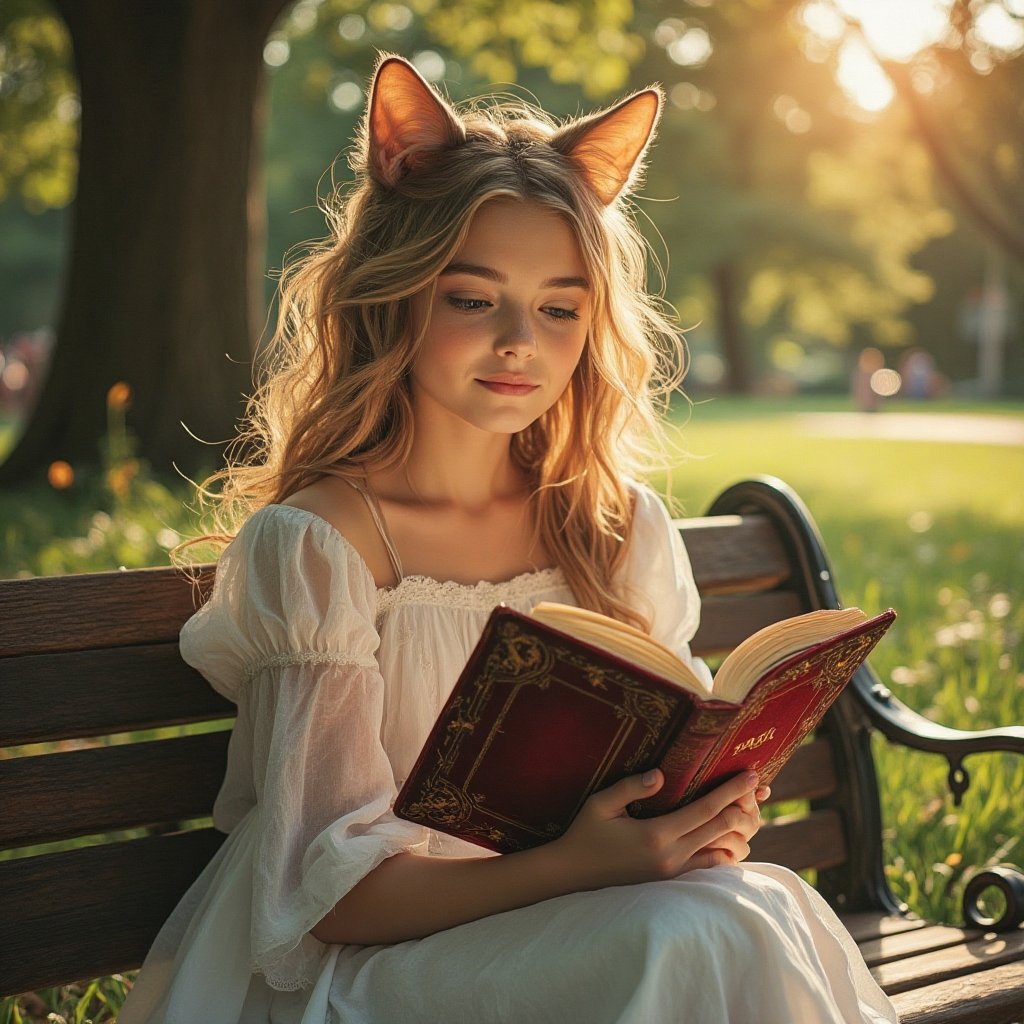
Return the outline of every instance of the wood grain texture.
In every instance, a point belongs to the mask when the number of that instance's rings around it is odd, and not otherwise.
[[[702,657],[721,655],[729,652],[741,641],[760,628],[785,618],[801,614],[809,609],[797,593],[786,591],[773,591],[765,593],[720,596],[710,595],[702,600],[700,625],[691,645],[693,653]]]
[[[19,655],[176,641],[182,623],[195,611],[212,582],[212,569],[204,567],[197,584],[175,569],[148,569],[19,580],[0,580],[0,658]]]
[[[95,978],[140,966],[157,931],[183,894],[223,842],[224,836],[212,828],[16,860],[0,862],[0,891],[3,895],[3,912],[0,916],[0,994],[20,993],[80,978]]]
[[[977,973],[933,984],[893,996],[892,1000],[899,1014],[901,1024],[1020,1024],[1024,1019],[1024,960]]]
[[[714,517],[674,520],[684,540],[698,586],[703,595],[759,592],[776,588],[791,578],[792,569],[775,527],[763,516],[721,516]]]
[[[0,848],[12,848],[137,827],[147,827],[209,816],[223,776],[229,733],[224,731],[193,736],[0,760],[0,790],[3,794],[4,812],[0,819]]]
[[[800,746],[770,786],[772,791],[769,804],[800,799],[817,799],[835,793],[837,783],[831,747],[827,741],[818,739]]]
[[[812,811],[805,817],[778,818],[763,825],[750,844],[752,861],[766,861],[782,865],[796,871],[814,868],[827,868],[843,863],[847,857],[846,843],[839,812],[832,810]]]
[[[0,746],[131,731],[235,716],[235,705],[215,692],[199,673],[182,662],[176,641],[169,643],[50,654],[29,655],[0,661]]]
[[[928,926],[927,922],[921,919],[875,911],[867,911],[840,915],[842,922],[856,942],[860,944],[887,935],[894,935]]]
[[[1024,930],[1003,935],[986,934],[949,948],[931,951],[874,967],[872,972],[884,990],[889,994],[904,992],[931,984],[979,972],[987,975],[992,969],[1010,963],[1024,962]],[[1021,993],[1022,1007],[1024,1009],[1024,993]]]
[[[962,945],[980,936],[977,931],[967,931],[960,928],[937,925],[930,925],[923,928],[886,936],[860,943],[859,947],[866,963],[871,967],[955,946]]]

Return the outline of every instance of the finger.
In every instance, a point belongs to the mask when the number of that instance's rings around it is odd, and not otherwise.
[[[624,814],[627,807],[634,801],[655,795],[664,783],[664,775],[659,769],[653,769],[640,775],[629,776],[592,796],[589,801],[603,816],[614,817]]]
[[[711,851],[716,850],[725,853],[730,863],[739,863],[747,859],[750,854],[750,848],[745,839],[735,833],[729,833],[703,849]]]
[[[735,803],[755,788],[757,780],[756,773],[751,772],[740,774],[712,790],[696,801],[666,815],[666,824],[674,828],[678,827],[681,834],[712,820],[731,804]]]
[[[755,798],[758,803],[764,803],[771,797],[771,787],[766,785],[760,785],[755,791]]]

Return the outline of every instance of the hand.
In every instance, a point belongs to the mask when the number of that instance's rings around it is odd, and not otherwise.
[[[746,827],[737,831],[732,846],[726,846],[716,840],[699,853],[719,849],[728,856],[726,863],[738,863],[747,858],[750,852],[749,841],[762,825],[759,805],[767,801],[771,795],[771,788],[765,785],[756,787],[753,793],[746,794],[736,803],[746,814]]]
[[[601,888],[605,886],[671,878],[695,868],[740,862],[750,853],[747,842],[759,826],[755,773],[747,773],[733,778],[692,803],[656,818],[634,819],[626,811],[631,802],[654,795],[664,783],[664,775],[656,769],[641,775],[631,776],[589,798],[566,833],[549,845],[550,851],[573,876],[579,889]]]

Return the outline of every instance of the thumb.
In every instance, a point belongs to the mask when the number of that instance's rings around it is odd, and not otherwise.
[[[613,817],[621,815],[632,802],[651,796],[658,792],[664,782],[664,774],[658,769],[652,769],[640,775],[632,775],[597,793],[591,799],[594,805],[604,816]]]

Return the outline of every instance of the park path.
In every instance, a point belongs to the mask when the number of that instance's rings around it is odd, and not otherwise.
[[[896,440],[1017,446],[1024,446],[1024,417],[1011,415],[1001,416],[974,414],[910,413],[903,412],[881,413],[840,412],[796,414],[794,418],[803,430],[812,435],[845,438],[871,438]]]

